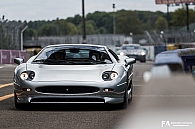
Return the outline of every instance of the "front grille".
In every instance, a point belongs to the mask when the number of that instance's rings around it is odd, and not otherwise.
[[[82,102],[87,103],[91,103],[89,102],[94,103],[104,103],[104,99],[98,98],[33,98],[31,101],[31,103],[84,103]]]
[[[44,87],[39,87],[35,89],[37,92],[47,93],[51,93],[64,94],[76,94],[87,93],[91,93],[98,92],[100,89],[96,87],[82,86],[48,86]]]

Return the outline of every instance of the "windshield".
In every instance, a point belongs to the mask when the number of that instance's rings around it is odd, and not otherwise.
[[[141,47],[139,46],[122,46],[122,50],[128,50],[141,49]]]
[[[37,63],[57,65],[73,65],[71,64],[78,65],[84,65],[99,64],[103,64],[112,63],[112,62],[108,54],[104,48],[103,47],[81,46],[74,46],[68,45],[70,46],[51,47],[47,47],[43,49],[33,61],[32,63]]]

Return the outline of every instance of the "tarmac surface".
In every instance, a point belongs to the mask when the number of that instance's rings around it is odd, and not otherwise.
[[[195,82],[194,78],[190,75],[176,75],[170,78],[156,78],[151,80],[141,89],[136,103],[132,109],[126,115],[116,129],[129,129],[130,127],[133,129],[146,129],[195,129],[195,118],[194,120],[195,113],[194,106],[195,108]]]
[[[139,93],[145,84],[143,80],[143,72],[150,69],[152,65],[152,62],[142,63],[137,62],[134,66],[134,89],[133,96],[135,96],[132,103],[128,107],[127,109],[123,110],[117,109],[112,106],[100,105],[93,105],[89,104],[79,105],[33,105],[30,109],[24,110],[19,110],[14,107],[13,90],[13,85],[8,85],[13,82],[13,76],[14,70],[17,65],[0,65],[0,124],[0,129],[25,129],[44,128],[51,129],[55,128],[60,129],[111,129],[118,125],[126,114],[131,110],[132,110],[138,99]]]

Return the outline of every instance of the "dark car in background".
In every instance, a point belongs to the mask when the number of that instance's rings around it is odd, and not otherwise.
[[[135,58],[135,59],[140,61],[141,62],[146,62],[146,51],[142,48],[140,44],[124,44],[124,46],[123,44],[119,50],[118,50],[117,54],[119,55],[123,55],[127,56],[131,58]]]

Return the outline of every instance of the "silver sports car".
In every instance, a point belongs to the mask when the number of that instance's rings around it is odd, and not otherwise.
[[[118,49],[117,54],[124,55],[129,56],[127,57],[135,58],[135,59],[140,61],[141,62],[146,62],[146,51],[142,48],[140,44],[123,44],[119,50]]]
[[[98,45],[80,44],[60,44],[56,45],[51,45],[47,46],[40,51],[37,55],[33,56],[24,64],[23,59],[19,58],[15,58],[14,61],[18,65],[14,72],[14,93],[15,107],[20,109],[27,105],[32,104],[49,104],[56,103],[54,104],[79,103],[99,103],[112,104],[119,105],[121,108],[125,109],[130,101],[132,101],[133,83],[132,85],[133,73],[133,64],[137,62],[134,58],[130,58],[126,56],[117,55],[110,49],[105,46]]]

